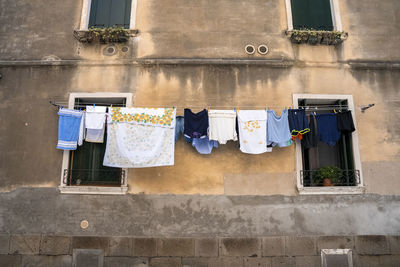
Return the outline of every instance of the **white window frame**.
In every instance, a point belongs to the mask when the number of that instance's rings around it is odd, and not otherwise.
[[[354,160],[354,166],[356,170],[359,170],[360,179],[360,183],[356,186],[344,186],[322,187],[304,187],[301,182],[300,172],[303,168],[302,154],[301,145],[300,141],[296,139],[295,145],[296,163],[296,169],[297,187],[300,194],[361,194],[365,192],[365,189],[363,179],[361,162],[359,150],[359,144],[358,133],[357,128],[352,134],[352,140]],[[349,110],[351,110],[352,117],[355,125],[356,125],[356,121],[354,105],[353,99],[352,95],[341,95],[319,94],[293,94],[293,107],[298,109],[298,103],[299,99],[317,99],[315,100],[328,99],[347,100]]]
[[[91,4],[92,0],[82,0],[82,8],[80,24],[79,30],[83,31],[87,31],[89,23],[90,15]],[[130,23],[129,29],[133,31],[136,27],[136,21],[137,1],[139,0],[132,0],[131,6]]]
[[[123,182],[120,187],[91,186],[68,186],[64,181],[64,170],[69,169],[70,151],[64,149],[63,156],[61,172],[61,180],[60,184],[59,189],[61,193],[72,194],[118,194],[116,195],[126,194],[128,187],[127,181],[128,179],[128,169],[122,168],[125,172],[125,179],[123,179]],[[132,93],[71,93],[69,97],[68,108],[73,109],[75,104],[75,98],[102,98],[106,99],[117,98],[126,98],[126,107],[132,107]]]
[[[330,3],[332,18],[333,29],[336,31],[343,31],[342,26],[340,12],[339,4],[338,0],[330,0]],[[286,10],[288,26],[288,30],[291,31],[293,30],[292,7],[291,9],[291,0],[285,0],[286,6]]]

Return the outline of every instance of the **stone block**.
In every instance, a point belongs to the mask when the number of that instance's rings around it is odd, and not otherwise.
[[[6,234],[1,234],[0,237],[0,254],[8,254],[9,252],[10,240],[10,236]]]
[[[267,237],[262,239],[262,256],[281,256],[285,255],[285,238],[283,237]]]
[[[400,265],[400,256],[398,255],[385,255],[383,256],[379,256],[379,258],[380,266],[387,267],[399,267]]]
[[[111,237],[109,240],[109,246],[105,253],[105,256],[131,256],[132,254],[132,239],[127,237]]]
[[[49,255],[66,255],[71,254],[71,245],[72,239],[71,237],[59,236],[43,236],[40,243],[40,254]]]
[[[181,258],[177,257],[156,257],[150,259],[150,263],[149,266],[152,267],[182,267]]]
[[[202,257],[191,257],[187,258],[186,257],[182,258],[182,267],[207,267],[209,266],[209,262],[213,259]]]
[[[12,235],[10,241],[10,254],[39,254],[39,251],[41,236],[37,235]]]
[[[239,257],[223,257],[221,258],[210,258],[208,267],[243,267],[243,258]]]
[[[354,249],[354,242],[353,237],[333,236],[322,236],[317,238],[317,243],[318,253],[320,253],[321,249]]]
[[[387,236],[356,236],[355,239],[355,244],[357,253],[363,255],[379,255],[390,254],[389,242],[388,241],[386,237]]]
[[[264,258],[244,258],[244,267],[271,267],[272,263],[271,258],[267,257],[262,257]]]
[[[163,239],[158,239],[157,246],[157,255],[160,256],[184,256],[188,257],[196,255],[195,254],[194,243],[194,239],[188,238],[161,238]]]
[[[214,238],[200,238],[195,240],[195,256],[200,257],[218,257],[218,239]]]
[[[22,261],[22,256],[20,255],[0,255],[0,266],[11,267],[21,267]]]
[[[133,251],[132,255],[135,256],[157,256],[157,239],[151,238],[134,238],[132,241],[132,247]]]
[[[74,236],[72,239],[72,249],[101,249],[105,252],[108,248],[109,242],[109,238],[105,237],[99,237],[79,236]]]
[[[286,254],[290,256],[294,256],[298,255],[300,256],[317,255],[316,243],[314,237],[313,237],[290,236],[285,238],[285,248]]]
[[[299,267],[321,267],[321,256],[296,256],[295,259],[296,265],[294,266]]]
[[[256,238],[222,238],[220,240],[219,251],[219,255],[224,256],[239,256],[256,257],[261,256],[261,243],[260,239]]]
[[[381,267],[379,261],[379,256],[368,256],[358,255],[354,255],[353,258],[353,266],[356,267]]]
[[[55,267],[70,267],[72,264],[72,256],[68,255],[49,256],[47,255],[23,255],[22,258],[22,266],[25,267],[50,267],[48,266]]]
[[[280,256],[278,257],[272,257],[271,260],[271,267],[291,267],[295,266],[295,258],[293,257]]]
[[[148,267],[149,265],[149,261],[147,258],[127,257],[105,257],[104,260],[104,267],[117,267],[115,266],[122,267]]]
[[[103,267],[104,265],[104,251],[101,249],[74,249],[73,252],[73,261],[72,266],[75,267]]]
[[[388,236],[388,238],[390,246],[390,250],[391,254],[400,254],[400,236]]]

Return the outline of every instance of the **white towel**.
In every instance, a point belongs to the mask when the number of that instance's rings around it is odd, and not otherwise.
[[[238,113],[239,135],[240,143],[240,150],[245,153],[254,154],[259,154],[272,151],[271,148],[267,148],[266,140],[267,134],[267,112],[263,110],[239,110]]]
[[[237,136],[235,124],[236,116],[236,112],[232,110],[211,110],[208,112],[209,118],[209,130],[208,137],[209,135],[209,140],[213,140],[217,141],[221,144],[226,144],[228,140],[232,140],[237,141]]]
[[[87,128],[86,136],[85,140],[88,142],[99,143],[103,143],[104,141],[105,125],[106,111],[107,107],[101,106],[88,106],[86,107],[85,126],[86,130]]]

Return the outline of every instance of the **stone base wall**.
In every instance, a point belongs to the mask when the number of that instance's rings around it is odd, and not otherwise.
[[[0,266],[84,266],[86,262],[84,257],[78,257],[78,252],[98,252],[99,260],[95,266],[132,266],[139,267],[152,266],[219,267],[227,266],[231,267],[238,266],[246,267],[259,266],[275,267],[280,266],[321,266],[321,249],[342,249],[347,248],[352,250],[354,266],[400,266],[400,236],[285,236],[226,238],[222,237],[200,238],[148,238],[124,237],[72,236],[31,235],[12,235],[2,234],[0,238]]]

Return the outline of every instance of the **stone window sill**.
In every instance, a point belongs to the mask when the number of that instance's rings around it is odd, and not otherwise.
[[[126,194],[128,190],[128,186],[114,187],[106,187],[86,186],[67,186],[63,185],[65,186],[59,186],[60,193],[67,194],[89,194],[110,195],[122,195]]]
[[[302,195],[312,195],[331,194],[361,194],[365,193],[365,187],[363,186],[334,186],[330,187],[298,187],[299,194]]]

